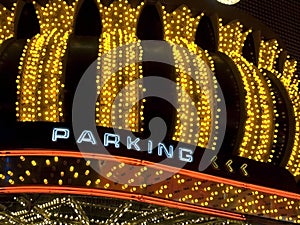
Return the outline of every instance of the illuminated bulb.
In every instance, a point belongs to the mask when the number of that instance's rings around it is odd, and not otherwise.
[[[274,118],[272,98],[269,87],[259,69],[245,59],[242,55],[243,46],[248,34],[251,30],[243,32],[243,27],[238,20],[223,26],[220,20],[219,30],[220,36],[219,51],[220,51],[228,55],[234,61],[238,68],[243,82],[243,86],[246,94],[245,98],[247,118],[245,125],[244,136],[239,151],[240,156],[264,162],[268,161],[271,150],[273,134],[274,133],[273,118]]]
[[[169,42],[172,47],[177,76],[176,80],[179,106],[177,115],[176,128],[173,140],[184,142],[204,147],[206,147],[209,139],[211,127],[211,111],[209,101],[209,96],[205,93],[207,88],[209,72],[205,64],[209,65],[211,70],[214,70],[213,62],[207,52],[199,48],[195,43],[195,36],[199,22],[203,14],[196,17],[192,16],[190,9],[184,6],[183,6],[170,13],[163,11],[163,20],[165,31],[165,40]],[[192,80],[189,71],[189,66],[186,62],[190,62],[200,70],[193,71],[195,76],[195,81]],[[199,56],[199,58],[194,59],[190,56],[190,52]],[[193,114],[193,108],[190,107],[191,103],[195,106],[197,115]],[[179,46],[189,50],[188,52],[183,51],[176,47]],[[195,134],[191,132],[199,127],[200,132]],[[211,144],[213,149],[215,142]],[[200,85],[203,84],[203,89]],[[198,96],[196,97],[195,92]],[[213,77],[214,82],[216,82]]]
[[[69,36],[72,33],[74,8],[78,1],[69,6],[65,1],[57,0],[50,0],[48,4],[44,7],[41,6],[34,1],[35,8],[36,7],[41,29],[39,34],[36,34],[32,39],[28,39],[26,46],[24,48],[19,67],[19,75],[17,79],[17,89],[18,101],[16,105],[17,117],[19,121],[38,121],[61,122],[63,118],[62,105],[62,96],[64,85],[62,81],[63,62]]]
[[[219,2],[223,4],[229,5],[233,5],[239,2],[241,0],[216,0]]]

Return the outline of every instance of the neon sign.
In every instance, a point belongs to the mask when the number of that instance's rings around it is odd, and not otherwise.
[[[139,143],[141,140],[135,137],[127,136],[126,139],[126,146],[127,150],[143,151],[149,154],[154,154],[154,149],[153,145],[154,145],[152,140],[148,140],[146,149],[142,149]],[[113,146],[114,148],[119,149],[121,145],[120,146],[121,140],[121,136],[118,134],[108,133],[104,133],[103,138],[103,142],[105,147]],[[157,150],[156,154],[162,157],[166,157],[171,159],[175,157],[174,146],[165,144],[160,141],[157,145]],[[80,135],[76,142],[77,144],[88,143],[92,145],[97,145],[96,139],[92,131],[88,130],[83,130]],[[52,135],[52,142],[56,142],[61,139],[62,140],[70,138],[70,130],[67,128],[53,128]],[[193,150],[189,149],[185,147],[179,147],[178,150],[178,156],[177,156],[180,161],[187,162],[193,162]]]

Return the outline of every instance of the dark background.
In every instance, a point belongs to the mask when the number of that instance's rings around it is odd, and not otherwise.
[[[298,75],[300,70],[300,0],[240,0],[240,2],[233,6],[244,11],[249,14],[253,16],[272,29],[283,41],[286,49],[291,56],[298,61]]]

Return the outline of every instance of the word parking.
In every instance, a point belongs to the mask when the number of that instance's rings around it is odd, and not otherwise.
[[[157,145],[157,150],[156,154],[159,156],[165,156],[168,158],[174,158],[175,152],[179,160],[185,162],[193,162],[193,150],[183,147],[178,147],[177,151],[174,150],[174,146],[170,145],[167,146],[166,144],[159,142]],[[139,143],[143,141],[139,138],[128,136],[126,138],[125,149],[131,150],[142,151],[146,152],[149,154],[154,154],[153,140],[147,140],[147,146],[144,150]],[[121,148],[121,136],[118,134],[108,133],[104,133],[103,138],[103,144],[105,147],[112,146],[118,149],[123,149],[125,148]],[[92,131],[88,130],[83,130],[80,135],[76,142],[77,144],[88,143],[94,145],[98,145],[95,136]],[[52,135],[52,141],[57,142],[58,140],[69,139],[70,137],[70,130],[67,128],[53,128]]]

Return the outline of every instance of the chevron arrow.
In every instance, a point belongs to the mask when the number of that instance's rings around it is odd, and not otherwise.
[[[219,167],[217,163],[216,164],[217,156],[215,156],[211,159],[211,163],[212,165],[215,169],[219,169]]]
[[[234,161],[230,159],[230,160],[227,161],[226,164],[225,164],[228,170],[228,171],[232,173],[234,171],[232,167],[231,166],[233,162]]]
[[[244,176],[248,176],[249,175],[246,169],[248,165],[245,163],[240,167],[240,168]]]

